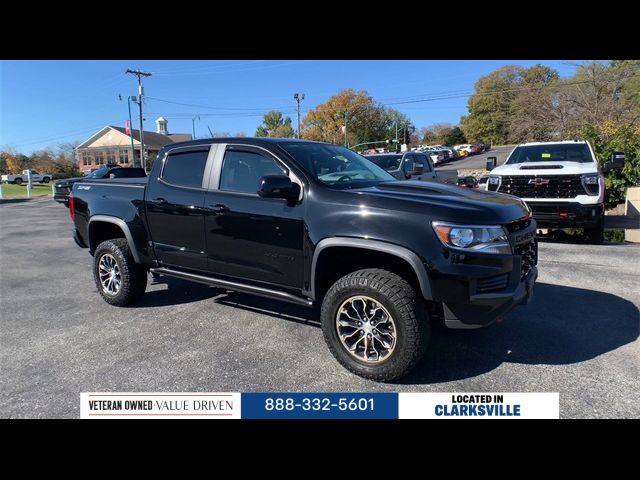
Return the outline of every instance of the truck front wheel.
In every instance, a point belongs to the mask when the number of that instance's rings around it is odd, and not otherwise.
[[[424,304],[410,284],[396,274],[380,269],[366,269],[353,272],[341,278],[329,289],[322,303],[321,319],[324,338],[332,354],[345,368],[362,377],[374,380],[387,382],[396,380],[405,375],[420,361],[425,351],[429,336],[429,324]]]
[[[585,228],[584,232],[590,244],[603,244],[604,240],[604,217],[601,217],[593,228]]]
[[[14,181],[15,184],[17,185],[21,185],[22,183],[22,179],[20,178],[16,178]]]
[[[118,238],[105,241],[99,244],[94,253],[94,266],[93,270],[95,283],[100,294],[107,303],[117,306],[127,306],[136,302],[145,293],[147,282],[147,272],[145,268],[135,262],[132,256],[126,239]]]

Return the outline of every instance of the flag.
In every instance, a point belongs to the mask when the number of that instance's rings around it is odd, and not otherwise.
[[[127,120],[125,122],[125,130],[126,134],[130,136],[131,134],[131,127],[130,122],[131,121]]]

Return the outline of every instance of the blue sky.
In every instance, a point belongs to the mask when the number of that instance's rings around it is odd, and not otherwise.
[[[263,113],[276,108],[291,116],[295,125],[295,102],[291,96],[297,91],[307,96],[301,105],[302,114],[344,88],[364,89],[378,101],[390,105],[406,114],[418,128],[438,122],[457,123],[466,112],[466,100],[478,78],[506,64],[529,66],[540,63],[556,68],[562,76],[571,76],[576,68],[560,60],[420,61],[229,60],[215,61],[4,61],[0,62],[0,148],[10,147],[27,154],[35,150],[67,141],[84,140],[107,124],[123,126],[128,116],[126,100],[120,101],[118,95],[125,97],[137,94],[136,78],[124,73],[127,68],[139,68],[154,74],[145,80],[145,130],[155,130],[155,119],[161,115],[168,119],[170,133],[192,133],[192,118],[200,114],[200,120],[195,120],[196,136],[208,136],[208,127],[214,132],[242,132],[253,135]],[[392,104],[409,100],[426,99],[440,96],[451,97],[424,102]],[[138,126],[134,103],[134,127]]]

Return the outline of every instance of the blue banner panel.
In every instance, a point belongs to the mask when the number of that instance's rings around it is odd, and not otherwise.
[[[241,393],[241,419],[398,419],[398,393],[285,393],[279,392],[277,393]]]

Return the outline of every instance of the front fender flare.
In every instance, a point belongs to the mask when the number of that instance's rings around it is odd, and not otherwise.
[[[311,268],[310,295],[315,300],[317,299],[315,278],[318,259],[323,250],[333,247],[348,247],[365,249],[384,252],[400,258],[406,261],[413,269],[419,282],[421,292],[424,299],[428,300],[432,300],[432,296],[430,280],[423,264],[417,254],[406,248],[398,245],[376,240],[345,237],[334,237],[321,240],[316,246],[313,256]]]

